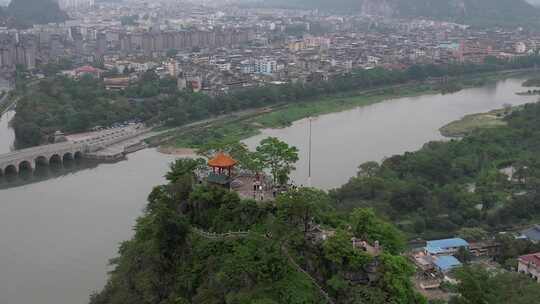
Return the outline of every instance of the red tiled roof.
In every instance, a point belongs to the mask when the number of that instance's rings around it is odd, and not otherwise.
[[[525,263],[533,263],[536,265],[540,265],[540,252],[538,253],[537,253],[521,256],[520,255],[519,260],[523,261]]]
[[[236,165],[237,162],[229,156],[224,154],[225,153],[219,152],[215,157],[208,161],[208,164],[213,167],[227,168]]]
[[[99,71],[99,69],[87,65],[87,66],[80,67],[76,69],[76,72],[81,73],[98,73]]]

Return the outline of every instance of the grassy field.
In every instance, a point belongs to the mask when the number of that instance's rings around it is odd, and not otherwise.
[[[506,123],[503,119],[505,115],[504,110],[500,109],[501,110],[496,110],[485,113],[474,114],[468,115],[459,120],[450,123],[444,126],[440,129],[441,134],[446,137],[462,137],[478,129],[493,128],[506,125]]]

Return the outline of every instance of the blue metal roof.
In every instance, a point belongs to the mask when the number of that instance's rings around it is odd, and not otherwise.
[[[533,227],[522,231],[521,234],[527,237],[529,240],[534,241],[540,241],[540,225],[536,225]]]
[[[450,238],[452,239],[447,239],[428,241],[426,244],[426,249],[429,253],[433,254],[437,254],[443,252],[445,252],[448,248],[467,247],[469,246],[469,243],[463,239],[459,238]]]
[[[460,266],[463,264],[459,261],[453,256],[438,256],[434,263],[437,267],[444,272]]]

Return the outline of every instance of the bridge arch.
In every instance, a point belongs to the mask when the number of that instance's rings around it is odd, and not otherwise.
[[[16,174],[18,173],[18,167],[12,164],[7,166],[4,169],[4,173],[5,175]]]
[[[32,163],[33,162],[26,160],[22,160],[18,165],[18,170],[19,172],[28,171],[32,171],[33,168]]]
[[[49,159],[47,157],[43,156],[39,156],[35,158],[34,162],[36,167],[44,166],[48,165],[49,161]]]
[[[58,154],[54,154],[50,156],[49,160],[49,164],[61,164],[62,162],[62,157]]]
[[[67,152],[63,154],[62,159],[63,162],[73,160],[74,158],[74,157],[73,153],[69,152]]]
[[[73,155],[74,159],[77,160],[82,159],[83,154],[82,153],[81,151],[76,151]]]

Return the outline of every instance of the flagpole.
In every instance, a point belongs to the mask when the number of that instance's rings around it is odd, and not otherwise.
[[[308,187],[312,187],[311,174],[311,166],[312,148],[312,117],[309,117],[309,143],[308,162]]]

